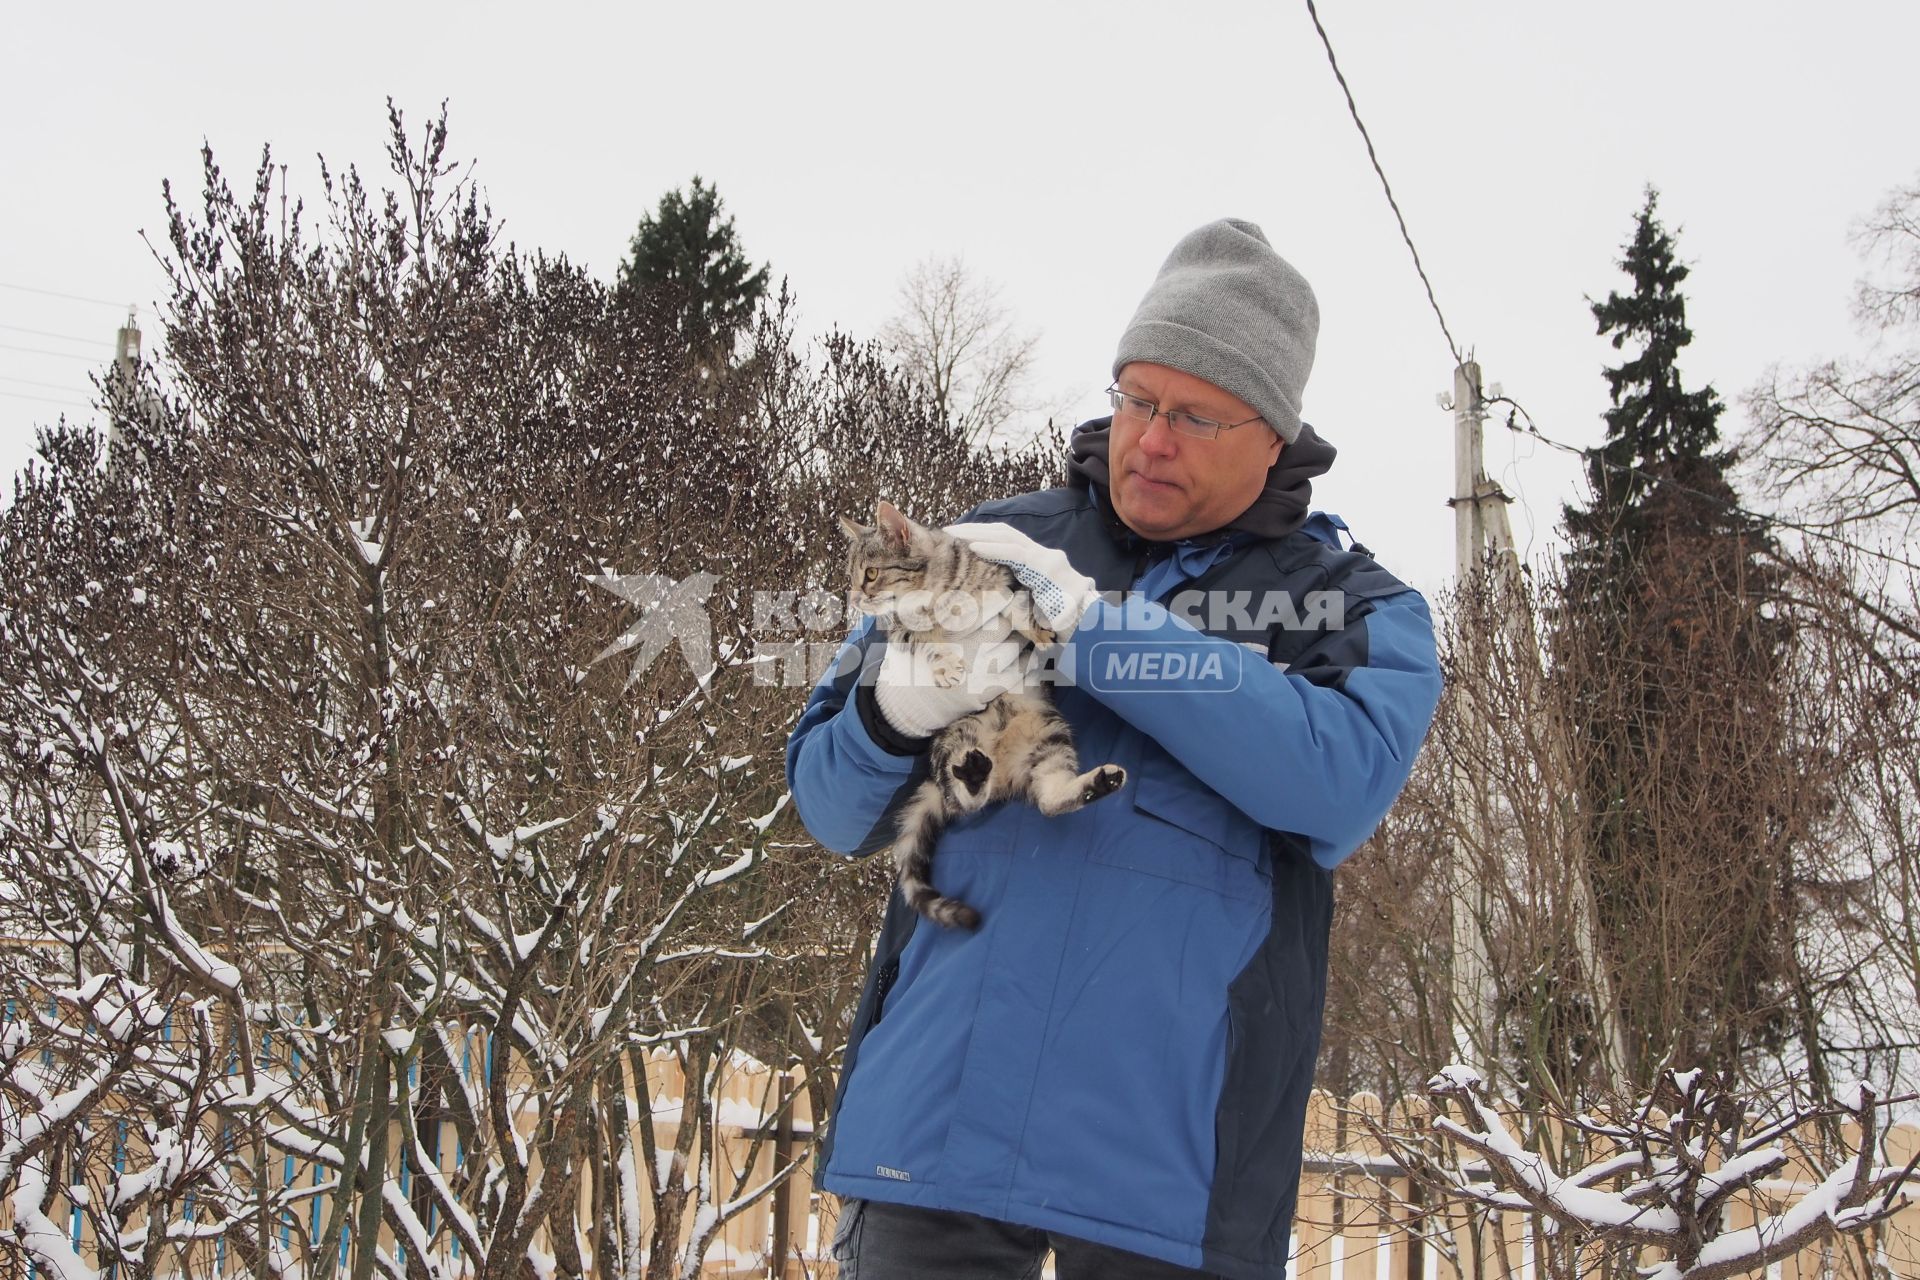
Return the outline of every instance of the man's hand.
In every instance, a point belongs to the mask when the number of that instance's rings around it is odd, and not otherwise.
[[[1024,642],[1010,634],[1004,621],[983,627],[969,637],[911,645],[900,639],[889,639],[875,684],[874,695],[881,714],[897,731],[914,737],[930,737],[958,719],[977,712],[1002,693],[1025,683],[1027,663],[1023,659]]]
[[[1037,613],[1056,634],[1056,639],[1063,642],[1078,623],[1086,608],[1099,597],[1092,579],[1074,569],[1064,553],[1042,545],[1002,522],[971,522],[947,526],[946,531],[966,541],[974,554],[1009,567],[1031,594]]]

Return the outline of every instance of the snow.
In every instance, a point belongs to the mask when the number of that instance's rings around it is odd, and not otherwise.
[[[791,800],[791,792],[781,795],[772,808],[766,814],[743,820],[757,832],[764,833]]]
[[[1564,1210],[1568,1214],[1601,1230],[1631,1226],[1654,1231],[1674,1231],[1680,1226],[1676,1211],[1657,1205],[1635,1205],[1620,1195],[1580,1185],[1578,1180],[1555,1175],[1543,1157],[1522,1148],[1498,1116],[1482,1104],[1479,1109],[1485,1130],[1475,1133],[1445,1117],[1434,1120],[1434,1129],[1463,1138],[1477,1139],[1495,1150],[1530,1190]]]
[[[1858,1113],[1871,1105],[1874,1098],[1878,1096],[1878,1090],[1865,1081],[1856,1079],[1836,1086],[1834,1093],[1836,1100],[1841,1106]]]
[[[354,544],[364,564],[370,568],[379,564],[384,549],[380,543],[371,538],[376,519],[372,517],[362,517],[349,521]]]
[[[44,1178],[27,1176],[21,1178],[11,1199],[14,1221],[11,1233],[39,1268],[57,1280],[99,1280],[99,1272],[87,1265],[73,1248],[68,1233],[46,1216],[41,1206],[49,1196]]]
[[[12,1117],[13,1137],[0,1146],[0,1184],[4,1184],[13,1170],[29,1168],[31,1161],[23,1161],[27,1150],[49,1130],[65,1123],[100,1095],[113,1068],[111,1059],[94,1063],[92,1074],[83,1082],[56,1095],[49,1096],[39,1071],[29,1060],[14,1062],[10,1075],[11,1082],[22,1092],[37,1100],[37,1106]]]
[[[1444,1067],[1428,1081],[1427,1088],[1431,1091],[1439,1091],[1443,1089],[1470,1089],[1482,1084],[1482,1076],[1475,1068],[1456,1063]]]
[[[712,1230],[716,1223],[719,1211],[712,1203],[708,1202],[700,1204],[693,1221],[692,1234],[695,1241],[702,1239]]]
[[[1728,1160],[1718,1169],[1704,1175],[1701,1180],[1701,1194],[1711,1195],[1720,1189],[1751,1181],[1785,1166],[1788,1160],[1787,1154],[1779,1146],[1767,1146],[1740,1154]]]
[[[670,1146],[659,1146],[655,1152],[654,1186],[664,1187],[678,1185],[676,1172],[681,1166],[681,1155]]]
[[[640,1190],[635,1148],[630,1132],[625,1137],[621,1147],[618,1162],[620,1218],[623,1235],[636,1246],[629,1250],[626,1280],[636,1280],[640,1272],[639,1249],[636,1244],[642,1239],[642,1214],[640,1200]]]
[[[173,948],[191,968],[213,984],[236,996],[240,993],[242,977],[237,967],[213,956],[185,931],[174,913],[170,902],[162,894],[159,901],[161,931]]]
[[[1794,1235],[1822,1218],[1838,1222],[1841,1214],[1839,1202],[1854,1179],[1854,1165],[1850,1161],[1782,1213],[1765,1219],[1748,1228],[1723,1233],[1705,1244],[1694,1263],[1695,1270],[1735,1263],[1751,1258],[1757,1268],[1769,1247]],[[1665,1262],[1642,1272],[1646,1280],[1680,1280],[1685,1273],[1673,1262]]]
[[[694,881],[695,885],[702,889],[710,888],[743,874],[752,869],[759,859],[759,850],[749,848],[724,867],[702,871],[695,876]]]

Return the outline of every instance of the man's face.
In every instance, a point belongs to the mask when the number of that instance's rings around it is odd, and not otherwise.
[[[1109,433],[1109,489],[1117,513],[1127,526],[1150,540],[1169,541],[1222,528],[1247,509],[1262,490],[1268,470],[1278,457],[1283,443],[1263,420],[1226,430],[1211,440],[1175,433],[1160,414],[1144,426],[1119,413]],[[1121,390],[1157,405],[1162,410],[1180,410],[1225,423],[1240,423],[1258,412],[1235,396],[1199,378],[1163,365],[1136,361],[1125,366],[1116,381]]]

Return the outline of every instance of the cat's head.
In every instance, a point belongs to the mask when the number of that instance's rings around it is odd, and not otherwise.
[[[889,613],[899,595],[924,588],[934,533],[907,518],[890,503],[884,500],[877,502],[874,526],[864,526],[842,516],[839,523],[849,542],[850,600],[854,608],[865,614],[882,615]]]

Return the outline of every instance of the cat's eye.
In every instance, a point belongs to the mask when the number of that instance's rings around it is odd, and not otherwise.
[[[877,581],[879,575],[877,570],[869,568],[864,573],[863,585],[871,585]]]

